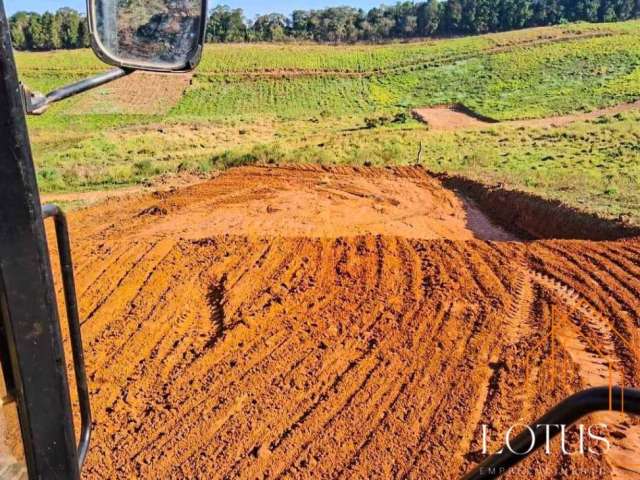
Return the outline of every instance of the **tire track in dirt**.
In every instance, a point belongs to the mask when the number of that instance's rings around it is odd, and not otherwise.
[[[385,245],[383,246],[379,243],[381,242],[376,242],[376,244],[375,248],[377,252],[384,252],[388,250],[389,246]],[[388,316],[383,312],[380,314],[378,314],[378,322],[376,322],[376,328],[379,328],[378,323],[382,320],[386,320]],[[381,262],[379,261],[375,263],[379,266],[375,267],[378,269],[381,267],[379,265]],[[375,378],[373,377],[368,380],[370,381]],[[383,258],[387,258],[386,254]],[[377,277],[379,278],[380,276],[378,273]],[[355,394],[357,395],[360,393],[358,392]],[[290,435],[286,435],[288,439],[288,437]],[[272,447],[274,446],[272,442]],[[384,261],[382,262],[384,264]],[[276,443],[278,443],[277,440]],[[378,288],[380,287],[375,287]]]
[[[310,191],[330,178],[337,190],[351,192],[348,202],[392,200],[404,194],[408,180],[448,209],[457,203],[420,169],[307,168],[238,169],[210,183],[156,196],[113,200],[101,208],[74,212],[70,224],[88,234],[74,242],[80,255],[77,284],[82,285],[81,311],[91,319],[83,325],[95,416],[94,443],[86,468],[86,478],[456,478],[481,459],[481,425],[487,424],[494,439],[520,418],[530,421],[589,382],[584,379],[607,370],[597,352],[604,349],[619,361],[631,358],[606,328],[620,324],[630,339],[637,331],[639,251],[636,242],[494,242],[446,237],[430,239],[400,235],[263,235],[190,233],[185,218],[200,230],[207,211],[221,212],[238,202],[265,198],[265,189],[301,188]],[[570,478],[566,472],[585,471],[584,479],[618,478],[601,457],[568,458],[556,453],[536,456],[522,465],[527,479]],[[633,447],[636,422],[618,419],[617,445]],[[168,212],[160,217],[138,215],[154,205]],[[633,383],[633,366],[622,368],[627,385]],[[552,325],[559,329],[556,343],[546,339]],[[370,197],[369,180],[385,187]],[[114,219],[111,226],[99,223],[106,210]],[[553,381],[552,371],[562,364],[562,381]],[[183,224],[177,230],[163,227],[175,219]],[[608,462],[621,465],[613,452]],[[265,222],[272,215],[262,207]]]
[[[368,386],[353,397],[353,404],[337,415],[321,428],[327,433],[314,441],[303,446],[302,461],[316,464],[315,473],[321,476],[338,476],[337,469],[344,469],[343,465],[361,449],[367,445],[386,416],[388,409],[397,402],[402,392],[406,390],[407,384],[406,375],[413,370],[407,366],[407,362],[394,357],[384,359],[384,370],[388,373],[377,375],[372,378]],[[411,287],[421,270],[415,258],[408,258],[406,248],[406,242],[395,240],[389,241],[385,239],[383,247],[379,245],[378,251],[383,252],[382,272],[389,272],[380,274],[385,283],[377,288],[388,293],[391,301],[387,302],[387,307],[400,310],[404,318],[414,316],[418,304],[414,304],[415,294]],[[356,451],[344,449],[337,455],[339,445],[349,442]],[[331,457],[331,468],[327,469],[319,459]],[[398,279],[409,277],[409,281],[401,281],[393,280],[389,273],[395,271]],[[397,313],[389,312],[388,319],[398,321]],[[354,424],[353,418],[365,418],[364,424]],[[397,348],[403,348],[405,339],[398,339]],[[288,476],[291,466],[282,475]],[[401,297],[403,301],[392,301]],[[399,266],[394,260],[400,259]],[[394,347],[384,347],[393,351]],[[383,337],[380,342],[387,342]],[[328,433],[329,426],[332,433]],[[399,286],[404,288],[397,290]]]
[[[578,365],[586,388],[604,386],[627,386],[623,361],[617,357],[613,338],[621,334],[615,334],[611,323],[589,304],[578,291],[556,279],[538,271],[532,271],[532,275],[537,282],[557,295],[565,304],[578,318],[572,321],[574,329],[567,325],[555,336],[567,350],[572,358]],[[623,421],[621,414],[611,413],[600,413],[594,416],[594,421],[609,426],[608,435],[613,438],[612,448],[604,455],[612,469],[612,477],[618,479],[640,479],[640,464],[633,460],[633,454],[640,446],[640,425],[632,426]],[[627,348],[633,348],[632,344],[627,344]]]
[[[623,310],[637,318],[640,317],[640,300],[633,295],[640,290],[640,273],[631,262],[629,262],[622,258],[617,258],[613,256],[605,250],[599,249],[595,249],[589,252],[588,256],[603,269],[606,277],[610,277],[615,282],[620,285],[621,291],[624,295],[619,303],[623,306]],[[613,295],[618,294],[614,290]]]
[[[185,395],[189,396],[189,390],[195,388],[201,390],[208,388],[209,382],[213,379],[212,374],[222,366],[222,361],[233,363],[238,361],[229,358],[229,352],[220,352],[216,356],[198,357],[196,370],[196,364],[189,370],[181,372],[178,378],[191,379],[199,377],[198,372],[202,371],[208,372],[201,385],[195,384],[181,387]],[[241,380],[243,376],[266,361],[270,361],[273,354],[288,343],[283,333],[277,333],[273,336],[266,334],[267,341],[273,343],[275,348],[270,348],[265,352],[255,351],[263,342],[259,340],[253,344],[249,344],[246,352],[248,363],[244,370],[239,364],[233,369],[239,372],[235,378]],[[244,344],[242,340],[245,336],[246,331],[251,331],[252,326],[247,323],[235,322],[236,327],[226,331],[225,340],[229,340],[231,345]],[[258,260],[247,263],[255,265],[255,262],[262,261],[263,265],[267,258],[264,254],[272,249],[268,246],[257,253]],[[198,403],[190,413],[192,415],[200,416],[207,403]],[[258,306],[265,305],[261,308],[267,307],[263,301],[254,300]],[[236,276],[241,279],[244,275],[245,269],[241,267],[240,274]],[[272,263],[272,267],[279,271],[278,263]],[[257,355],[253,357],[248,355],[253,349]],[[262,335],[258,334],[254,336],[259,339]],[[187,403],[189,406],[189,399],[184,399]],[[238,279],[236,286],[241,283]],[[226,385],[233,384],[233,379],[232,381]],[[212,373],[211,368],[216,368]],[[234,321],[230,319],[232,326]],[[176,398],[176,402],[181,401]]]
[[[593,285],[597,285],[599,290],[605,293],[604,299],[610,301],[612,314],[620,310],[628,310],[632,309],[631,305],[626,302],[638,300],[627,294],[637,291],[628,285],[634,282],[624,271],[622,275],[627,278],[621,278],[616,272],[616,265],[598,258],[593,254],[591,248],[587,247],[580,252],[568,251],[564,251],[552,245],[548,245],[547,247],[576,267],[585,272],[585,276]],[[584,262],[587,262],[590,268],[585,268]],[[617,288],[611,288],[613,284]]]
[[[97,311],[101,309],[128,278],[131,273],[145,258],[156,244],[152,243],[139,248],[135,245],[127,252],[114,264],[115,268],[109,268],[108,266],[97,275],[95,275],[95,280],[84,281],[82,275],[79,276],[79,285],[86,284],[86,289],[81,294],[83,298],[93,298],[94,302],[89,309],[80,309],[80,315],[84,323],[89,322]]]
[[[584,252],[585,248],[580,249],[580,253],[576,254],[570,249],[562,249],[551,243],[545,243],[545,249],[552,251],[557,258],[564,260],[562,267],[548,272],[555,280],[562,283],[575,292],[580,298],[580,304],[594,315],[599,316],[599,322],[608,325],[610,331],[614,334],[612,338],[618,356],[631,366],[637,365],[640,358],[638,354],[638,348],[634,339],[636,332],[633,324],[628,324],[626,315],[620,313],[629,313],[630,305],[621,295],[627,289],[626,285],[610,275],[609,267],[601,263],[595,265],[591,264],[585,264]],[[569,286],[573,279],[575,287]],[[601,280],[608,277],[608,282]],[[632,367],[627,370],[632,371]]]
[[[500,395],[514,388],[513,383],[523,383],[527,379],[516,381],[506,378],[513,368],[506,364],[505,359],[531,335],[531,325],[529,321],[533,300],[532,282],[526,270],[515,271],[514,288],[512,301],[505,311],[506,315],[502,331],[503,339],[502,346],[493,351],[484,371],[484,381],[482,389],[478,393],[477,402],[474,408],[475,413],[470,416],[470,425],[476,425],[471,438],[463,451],[471,452],[465,455],[463,471],[470,470],[474,463],[482,459],[479,441],[482,436],[482,425],[491,425],[494,430],[502,431],[502,425],[498,426],[501,422],[507,424],[508,412],[510,412],[513,418],[518,418],[514,405],[526,401],[526,395],[508,402],[501,401]]]
[[[430,317],[434,319],[433,323],[421,322],[412,337],[412,344],[416,350],[415,361],[405,388],[401,389],[399,397],[395,402],[396,410],[391,412],[382,419],[379,427],[368,434],[364,442],[354,451],[351,459],[334,477],[339,478],[363,478],[363,472],[359,466],[366,465],[370,471],[389,473],[398,469],[394,463],[401,463],[406,452],[396,451],[396,455],[384,457],[378,453],[394,446],[386,443],[387,434],[409,445],[419,442],[417,435],[419,426],[418,416],[428,417],[431,406],[427,401],[433,393],[429,394],[427,390],[423,395],[419,394],[440,370],[441,367],[434,357],[440,355],[438,347],[428,341],[430,332],[436,338],[454,313],[454,305],[437,304],[433,313],[429,311],[429,307],[425,303],[416,313],[415,319]]]

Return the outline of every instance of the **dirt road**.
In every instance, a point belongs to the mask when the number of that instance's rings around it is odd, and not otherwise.
[[[480,117],[464,107],[458,106],[441,106],[429,108],[422,108],[414,110],[414,114],[434,131],[449,131],[487,128],[496,125],[518,127],[531,127],[536,128],[561,127],[577,122],[597,119],[598,117],[623,113],[628,111],[640,109],[640,101],[636,101],[596,110],[589,112],[527,120],[517,120],[500,122]]]
[[[546,240],[522,243],[488,221],[482,213],[418,169],[274,169],[246,168],[231,171],[211,182],[166,193],[112,201],[71,214],[84,338],[95,420],[93,444],[86,468],[86,479],[135,478],[456,478],[481,459],[482,425],[488,425],[493,443],[516,421],[531,421],[561,399],[587,386],[621,382],[639,385],[640,241],[599,242]],[[608,419],[614,449],[607,455],[563,456],[557,445],[552,455],[538,454],[509,478],[640,478],[640,470],[629,456],[640,440],[639,424],[617,415]]]

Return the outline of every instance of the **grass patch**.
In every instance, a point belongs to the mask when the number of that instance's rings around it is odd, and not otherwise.
[[[423,164],[432,170],[456,173],[484,181],[499,182],[611,217],[629,216],[640,224],[639,161],[638,114],[628,113],[555,129],[516,128],[497,125],[482,131],[435,134],[411,119],[411,108],[461,102],[484,115],[502,120],[536,118],[586,111],[640,98],[640,20],[622,23],[597,25],[578,24],[464,38],[403,44],[335,46],[309,44],[291,45],[207,45],[201,67],[180,102],[166,114],[129,115],[77,113],[78,97],[53,106],[46,115],[28,119],[41,188],[45,191],[74,191],[140,183],[163,173],[188,172],[205,173],[234,166],[251,164],[304,163],[379,165],[415,163],[420,144],[424,145]],[[16,54],[23,81],[36,90],[47,91],[107,69],[87,50],[64,52]]]

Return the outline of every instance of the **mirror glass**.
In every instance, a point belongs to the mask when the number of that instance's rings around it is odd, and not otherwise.
[[[198,60],[202,40],[203,4],[204,0],[90,0],[90,7],[94,45],[98,49],[97,54],[106,61],[115,65],[142,69],[177,70],[194,68]]]

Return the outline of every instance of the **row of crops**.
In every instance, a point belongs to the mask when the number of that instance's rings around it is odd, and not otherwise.
[[[312,76],[300,75],[242,78],[201,73],[196,76],[194,83],[172,114],[180,116],[195,116],[217,119],[271,115],[283,119],[302,119],[312,116],[358,115],[381,111],[405,110],[416,107],[461,102],[485,115],[502,120],[543,117],[606,106],[636,99],[640,94],[640,23],[636,23],[638,30],[623,34],[524,47],[487,54],[479,53],[460,60],[430,64],[405,70],[361,76],[333,74]],[[484,37],[460,40],[468,43],[485,41]],[[336,54],[334,61],[344,58],[346,50]],[[305,62],[305,55],[300,55],[299,66]]]

